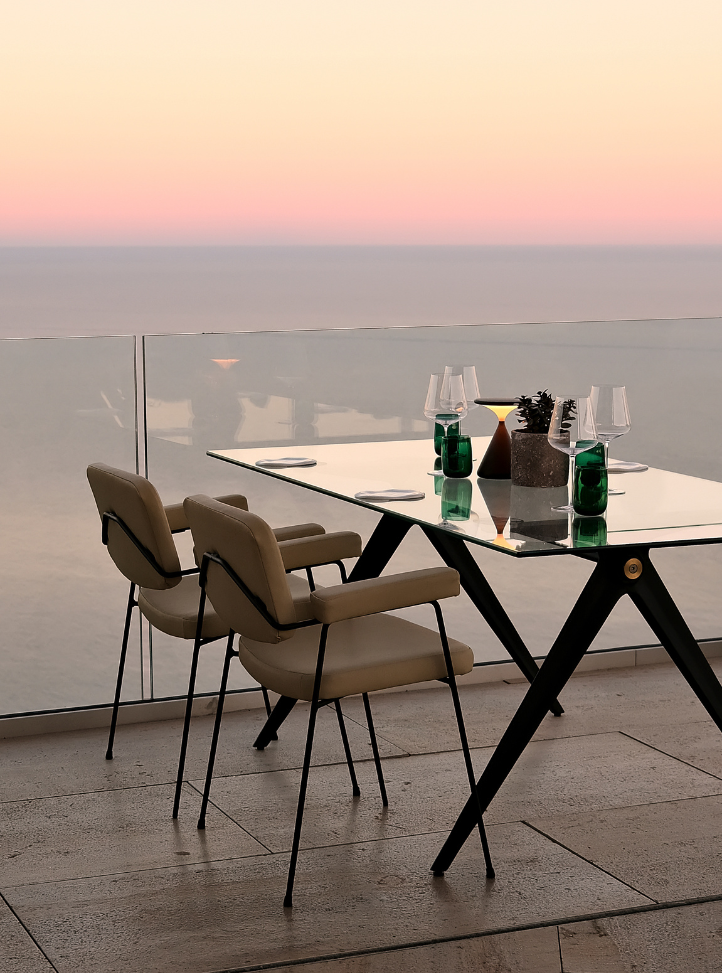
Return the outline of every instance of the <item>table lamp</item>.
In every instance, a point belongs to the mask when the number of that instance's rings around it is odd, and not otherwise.
[[[516,399],[508,398],[476,398],[475,402],[486,407],[495,414],[498,420],[498,425],[477,471],[479,477],[491,479],[511,479],[511,439],[505,425],[505,421],[508,415],[516,409],[518,405]]]

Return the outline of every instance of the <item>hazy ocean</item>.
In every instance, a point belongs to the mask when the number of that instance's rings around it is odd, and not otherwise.
[[[349,434],[426,435],[421,409],[428,373],[452,354],[476,363],[486,394],[509,395],[562,385],[567,374],[590,383],[620,375],[630,388],[633,429],[615,448],[618,456],[722,480],[720,434],[713,418],[722,366],[722,247],[544,247],[139,248],[0,248],[0,338],[405,327],[435,325],[656,319],[658,323],[466,329],[383,334],[155,338],[147,344],[148,471],[167,503],[199,491],[220,494],[239,490],[274,524],[320,520],[330,529],[351,528],[369,537],[376,515],[212,461],[205,449],[289,436],[300,415],[322,438]],[[0,713],[96,704],[111,697],[127,589],[100,544],[99,523],[85,479],[86,464],[96,459],[127,468],[135,466],[133,344],[129,337],[97,341],[0,341],[0,503],[4,512],[0,545]],[[479,548],[474,552],[533,654],[545,654],[589,572],[587,563],[568,557],[519,562]],[[722,547],[663,550],[654,557],[698,639],[720,637],[719,588],[722,583]],[[186,644],[153,636],[154,695],[183,693],[189,664]],[[473,647],[477,661],[505,658],[502,650],[464,598],[449,608],[449,628]],[[594,644],[598,648],[647,643],[655,639],[631,605],[620,605]],[[427,541],[412,531],[391,565],[399,571],[434,562]],[[149,695],[148,641],[142,655],[133,647],[125,698]],[[216,689],[222,654],[208,647],[199,681],[202,692]],[[491,435],[494,418],[481,408],[464,421],[474,435]],[[219,371],[220,359],[239,361],[236,371]],[[306,375],[307,393],[289,391]],[[698,319],[667,325],[658,319]]]
[[[379,327],[435,324],[527,322],[722,316],[722,247],[268,247],[0,248],[0,337],[353,327]]]

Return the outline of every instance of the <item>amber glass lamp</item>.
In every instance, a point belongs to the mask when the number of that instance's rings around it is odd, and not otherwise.
[[[511,479],[511,440],[505,422],[508,415],[518,407],[517,399],[507,398],[476,398],[475,402],[486,407],[495,414],[498,420],[498,425],[477,472],[478,477],[492,479]]]

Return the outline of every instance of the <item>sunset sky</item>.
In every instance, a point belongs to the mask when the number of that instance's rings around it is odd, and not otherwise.
[[[0,21],[0,243],[722,243],[722,2],[716,0],[286,0],[3,0]]]

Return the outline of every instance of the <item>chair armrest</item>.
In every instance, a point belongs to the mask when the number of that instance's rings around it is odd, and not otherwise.
[[[312,536],[316,536],[325,534],[325,529],[321,525],[314,523],[303,524],[283,527],[273,529],[273,532],[278,542],[287,540]]]
[[[336,562],[347,558],[360,556],[362,547],[361,537],[353,532],[343,531],[280,541],[279,546],[285,569],[292,570]]]
[[[163,506],[171,532],[176,533],[184,531],[189,529],[189,524],[183,508],[183,502]]]
[[[456,596],[460,593],[460,579],[457,571],[447,567],[438,567],[317,589],[310,596],[312,610],[317,621],[328,624],[343,620],[407,607]]]
[[[214,498],[215,500],[243,510],[248,510],[248,502],[246,497],[242,495],[222,495]]]
[[[191,529],[183,506],[183,502],[165,505],[164,508],[170,529],[172,533],[178,533]],[[244,510],[248,510],[248,505],[246,497],[241,495],[228,495],[215,498],[216,500]]]

